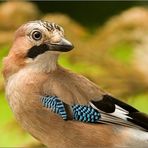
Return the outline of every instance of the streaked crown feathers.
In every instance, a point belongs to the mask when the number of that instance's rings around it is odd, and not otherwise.
[[[34,28],[44,27],[45,29],[49,31],[53,31],[57,30],[63,32],[64,34],[64,31],[62,27],[55,23],[41,20],[36,20],[38,21],[32,21],[28,22],[25,26],[27,25],[27,27]]]

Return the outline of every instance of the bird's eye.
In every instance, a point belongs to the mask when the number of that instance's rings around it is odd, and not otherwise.
[[[37,31],[34,31],[32,34],[32,38],[37,41],[41,39],[42,37],[42,36],[41,32]]]

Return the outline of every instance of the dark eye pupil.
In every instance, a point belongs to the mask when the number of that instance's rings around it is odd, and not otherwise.
[[[34,40],[40,40],[42,36],[40,32],[39,31],[35,31],[32,36]]]

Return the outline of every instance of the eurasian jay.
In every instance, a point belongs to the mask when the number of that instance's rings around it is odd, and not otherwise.
[[[8,55],[4,60],[4,68],[3,73],[5,81],[6,96],[10,106],[15,115],[16,118],[23,128],[49,148],[110,148],[131,147],[144,148],[148,147],[148,116],[129,105],[115,98],[84,77],[74,73],[60,66],[57,62],[59,54],[63,52],[67,52],[73,49],[73,45],[69,41],[64,38],[64,29],[57,24],[38,20],[40,21],[31,21],[21,26],[16,32],[13,44]]]

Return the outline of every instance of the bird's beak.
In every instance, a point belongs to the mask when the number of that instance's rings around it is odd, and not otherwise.
[[[54,51],[67,52],[73,49],[74,47],[71,42],[70,42],[63,37],[62,37],[59,42],[53,43],[49,42],[51,43],[47,43],[48,47],[50,51]]]
[[[67,52],[73,49],[75,47],[71,44],[73,43],[71,43],[63,37],[58,41],[54,42],[52,42],[46,41],[45,43],[38,46],[34,46],[31,48],[29,50],[26,56],[30,58],[34,58],[39,55],[42,54],[47,51],[54,51]]]

